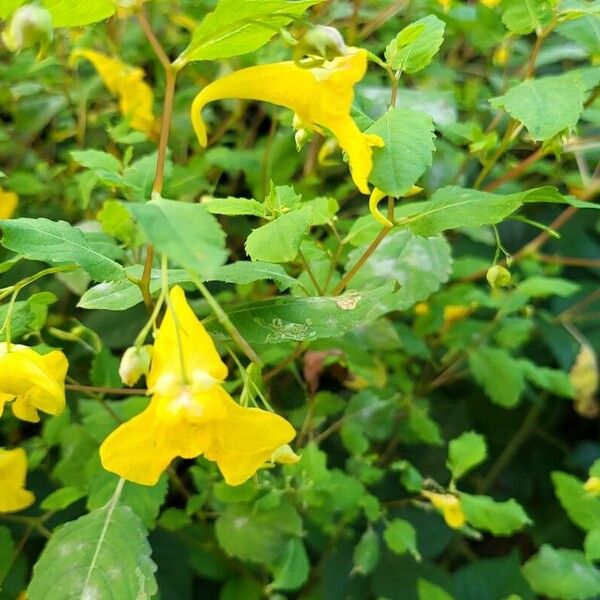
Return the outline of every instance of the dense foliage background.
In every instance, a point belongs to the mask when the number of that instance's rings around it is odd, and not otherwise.
[[[600,598],[600,448],[597,399],[600,332],[600,213],[592,208],[600,190],[600,65],[600,2],[581,0],[356,0],[352,1],[154,0],[145,3],[44,1],[53,23],[39,22],[20,34],[10,17],[22,1],[1,0],[4,47],[0,48],[0,197],[2,241],[0,324],[9,314],[11,340],[45,351],[60,347],[69,358],[67,409],[36,424],[17,420],[7,408],[0,420],[0,446],[27,450],[27,487],[37,499],[26,511],[0,514],[0,599],[13,599],[29,587],[27,598],[301,599],[506,600]],[[214,464],[203,459],[175,461],[154,488],[126,482],[122,495],[108,506],[119,477],[102,469],[97,448],[110,431],[146,406],[143,380],[131,394],[118,376],[120,358],[144,326],[161,284],[160,254],[169,258],[168,283],[182,283],[231,370],[227,388],[235,398],[265,400],[296,427],[297,464],[266,468],[240,487],[227,486]],[[189,119],[192,100],[211,80],[241,68],[331,51],[332,33],[317,26],[337,27],[348,45],[370,51],[369,73],[356,86],[351,115],[360,128],[381,135],[386,146],[375,150],[371,183],[391,197],[387,213],[396,223],[391,230],[374,219],[331,136],[292,131],[292,111],[265,102],[229,100],[212,103],[203,112],[209,131],[208,148],[200,148]],[[139,68],[153,93],[146,121],[135,123],[132,110],[149,101],[139,73],[119,89],[85,53],[89,49]],[[174,100],[161,194],[152,199],[164,97],[173,76],[163,63],[179,58]],[[149,241],[157,251],[153,271],[144,273]],[[214,312],[213,296],[231,321]],[[233,325],[248,345],[235,344]]]

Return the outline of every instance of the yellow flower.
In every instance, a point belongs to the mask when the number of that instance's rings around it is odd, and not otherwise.
[[[15,512],[29,507],[34,501],[35,497],[31,492],[24,489],[26,477],[27,465],[27,459],[25,451],[20,448],[12,450],[6,450],[0,449],[0,513]]]
[[[585,491],[589,494],[595,496],[600,496],[600,478],[596,476],[590,476],[583,486]]]
[[[459,498],[451,494],[430,492],[425,490],[421,492],[425,497],[429,499],[434,507],[441,511],[445,521],[448,526],[455,529],[459,529],[466,524],[466,518],[461,506]]]
[[[490,8],[494,8],[500,4],[501,0],[480,0],[481,4],[485,5],[485,6]]]
[[[221,386],[228,372],[217,351],[212,340],[187,303],[182,288],[174,287],[170,294],[170,307],[159,329],[154,348],[151,367],[147,379],[149,393],[153,394],[149,406],[141,413],[113,431],[101,446],[100,453],[104,468],[134,482],[146,485],[154,485],[172,460],[178,456],[189,459],[204,454],[206,458],[217,463],[227,483],[231,485],[238,485],[250,478],[280,447],[295,438],[295,431],[285,419],[267,411],[254,408],[245,408],[236,403]]]
[[[137,67],[133,67],[115,58],[111,58],[99,52],[83,49],[76,49],[71,56],[72,61],[81,57],[91,62],[107,88],[119,98],[119,109],[122,115],[129,120],[132,128],[145,133],[148,137],[153,138],[157,136],[158,124],[153,112],[153,104],[154,96],[151,88],[144,80],[144,71]]]
[[[383,141],[378,135],[362,133],[349,115],[354,94],[352,86],[363,78],[367,67],[367,54],[365,50],[350,47],[346,55],[337,57],[315,68],[306,68],[292,61],[260,65],[240,70],[220,78],[203,89],[194,99],[191,112],[193,125],[201,145],[207,146],[207,131],[201,112],[205,105],[215,100],[236,98],[265,101],[294,110],[302,126],[320,132],[322,127],[326,129],[336,138],[341,148],[347,153],[353,180],[362,193],[369,194],[368,177],[372,168],[372,146],[383,147]]]
[[[5,403],[12,402],[12,410],[15,416],[25,421],[34,422],[39,422],[38,410],[53,415],[59,414],[65,408],[65,394],[64,381],[68,366],[68,362],[64,354],[60,351],[55,350],[43,355],[28,347],[11,343],[9,350],[7,343],[0,343],[0,416],[2,415]]]
[[[15,211],[18,205],[19,201],[17,194],[9,191],[4,191],[0,186],[0,219],[7,219],[11,218]]]

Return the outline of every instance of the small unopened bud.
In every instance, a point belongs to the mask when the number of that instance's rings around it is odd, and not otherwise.
[[[595,476],[591,476],[584,484],[584,489],[588,494],[596,496],[600,496],[600,478]]]
[[[295,453],[291,447],[287,444],[285,444],[276,449],[273,453],[271,457],[271,462],[275,463],[286,464],[294,464],[300,461],[300,456]]]
[[[306,128],[296,129],[295,136],[295,140],[297,151],[299,151],[303,148],[306,143],[310,138],[310,133]]]
[[[303,37],[299,41],[295,49],[295,53],[298,58],[302,58],[302,56],[317,56],[329,60],[347,53],[347,47],[343,38],[339,31],[333,27],[327,26],[316,26],[309,29]]]
[[[4,44],[10,51],[15,52],[40,44],[42,51],[46,49],[53,37],[52,20],[50,13],[42,7],[31,4],[28,4],[16,10],[11,19],[10,22],[2,34],[2,40]]]
[[[119,375],[124,384],[131,387],[143,376],[147,375],[149,370],[152,354],[152,346],[146,345],[138,348],[134,346],[127,348],[122,357],[119,368]]]
[[[496,289],[506,287],[510,284],[511,280],[511,275],[509,271],[504,267],[500,265],[494,265],[488,269],[486,276],[487,280],[491,288]]]

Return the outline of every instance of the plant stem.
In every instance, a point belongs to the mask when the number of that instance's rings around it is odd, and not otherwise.
[[[299,256],[307,274],[310,280],[319,296],[323,296],[323,291],[316,278],[313,272],[311,267],[302,251],[299,251],[298,256]]]
[[[353,278],[360,270],[393,228],[384,226],[380,232],[351,269],[346,274],[332,292],[333,296],[341,294]],[[394,216],[394,205],[393,198],[388,197],[388,207],[387,216],[388,220],[393,222]]]

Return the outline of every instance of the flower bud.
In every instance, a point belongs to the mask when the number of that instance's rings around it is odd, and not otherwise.
[[[40,44],[42,49],[46,48],[52,39],[53,34],[52,23],[52,19],[50,13],[42,7],[31,4],[28,4],[16,10],[11,19],[9,24],[2,33],[2,40],[5,45],[10,51],[15,52]]]
[[[148,345],[140,347],[129,347],[123,354],[119,368],[119,375],[124,384],[131,387],[143,376],[148,375],[152,354],[152,346]]]
[[[338,30],[333,27],[327,26],[316,26],[309,29],[299,41],[295,49],[295,53],[298,58],[305,56],[317,56],[329,60],[347,54],[347,48],[344,39]]]
[[[584,484],[584,490],[589,494],[595,496],[600,496],[600,478],[595,476],[591,476]]]
[[[300,456],[296,454],[293,450],[290,445],[286,444],[277,448],[273,453],[271,457],[271,462],[275,463],[286,464],[294,464],[300,461]]]
[[[487,270],[486,278],[490,286],[494,289],[502,288],[503,287],[507,287],[511,281],[511,275],[509,271],[504,267],[500,265],[494,265]]]

